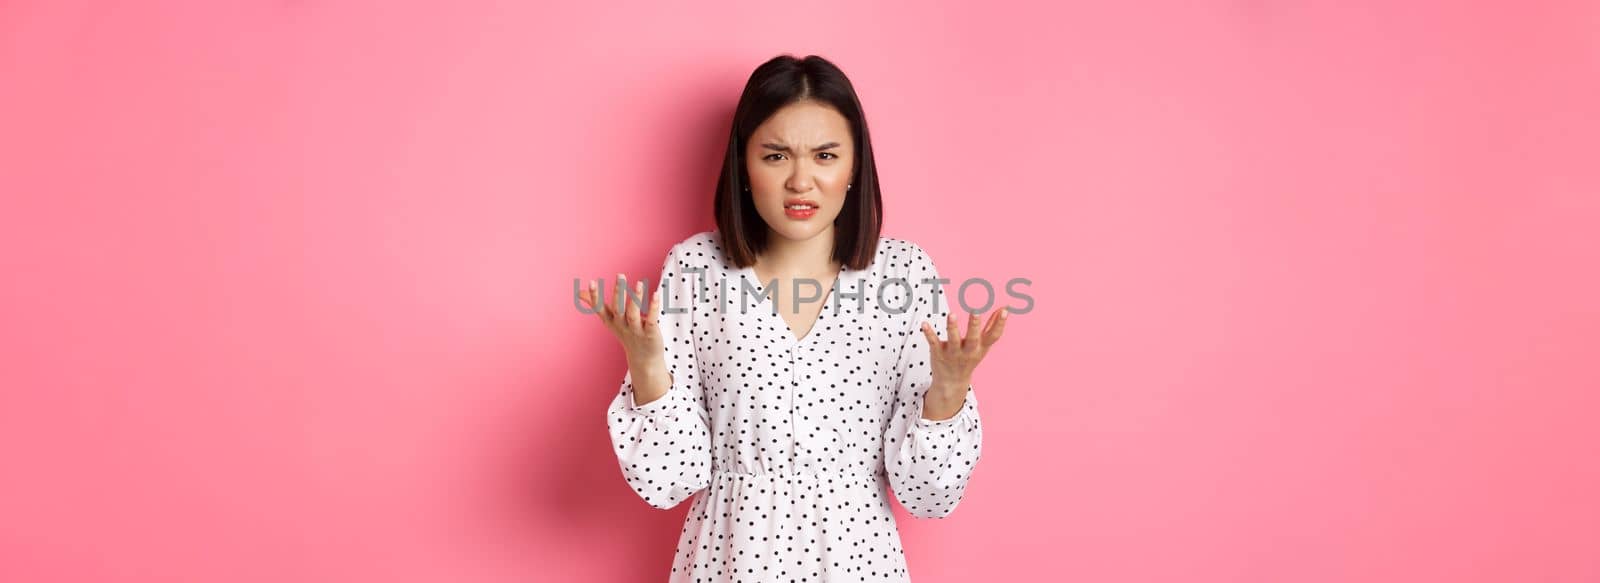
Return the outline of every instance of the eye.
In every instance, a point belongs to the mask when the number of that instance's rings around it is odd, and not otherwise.
[[[838,156],[830,152],[824,152],[819,154],[819,156],[828,156],[832,157],[826,159],[834,159],[838,157]]]
[[[774,156],[782,156],[783,154],[778,153],[774,153],[763,157],[763,160],[771,161],[774,160]]]

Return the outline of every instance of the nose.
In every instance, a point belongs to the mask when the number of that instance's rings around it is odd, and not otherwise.
[[[790,191],[798,193],[808,192],[812,189],[814,181],[809,175],[808,167],[803,163],[797,163],[786,182],[786,186]]]
[[[812,165],[801,156],[793,164],[791,173],[786,182],[786,186],[791,192],[802,193],[812,190],[814,182],[813,177],[809,176]]]

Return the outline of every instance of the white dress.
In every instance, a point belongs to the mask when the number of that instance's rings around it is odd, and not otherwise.
[[[827,282],[800,286],[807,298],[826,294],[819,318],[806,336],[797,340],[751,267],[735,267],[723,256],[717,233],[706,230],[673,245],[660,272],[664,301],[659,320],[673,383],[665,396],[641,406],[635,405],[629,371],[607,412],[610,437],[626,483],[650,506],[667,510],[694,496],[671,567],[670,582],[755,581],[855,582],[910,581],[886,486],[913,517],[944,518],[957,507],[980,455],[982,435],[975,392],[969,385],[964,404],[955,417],[937,421],[922,419],[923,395],[931,383],[928,342],[919,325],[929,320],[944,340],[949,301],[938,284],[922,281],[939,277],[930,258],[916,243],[882,236],[872,264],[864,270],[843,269],[834,289],[818,289]],[[790,307],[792,289],[781,289],[778,298]]]

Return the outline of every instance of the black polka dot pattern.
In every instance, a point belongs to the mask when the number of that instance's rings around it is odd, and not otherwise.
[[[928,320],[945,339],[949,301],[931,279],[939,277],[932,260],[918,244],[883,236],[873,261],[866,269],[841,271],[836,287],[822,290],[824,305],[809,333],[796,339],[767,290],[792,307],[792,289],[766,290],[750,267],[736,268],[722,255],[717,233],[706,230],[672,246],[658,278],[667,301],[659,317],[672,384],[666,395],[641,406],[634,401],[630,372],[606,412],[611,440],[626,482],[650,506],[667,510],[694,496],[677,548],[669,579],[674,582],[801,581],[910,581],[907,564],[887,495],[888,488],[913,517],[947,518],[960,502],[981,452],[982,433],[975,390],[969,385],[964,404],[955,417],[936,421],[922,418],[923,396],[932,381],[927,341],[919,326]],[[801,293],[816,296],[815,286],[802,286]]]

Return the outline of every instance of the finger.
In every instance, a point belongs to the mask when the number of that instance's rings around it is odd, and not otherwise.
[[[658,325],[659,319],[661,312],[661,303],[662,291],[660,286],[657,286],[652,293],[647,314],[642,324],[643,328],[648,330]]]
[[[637,292],[634,300],[637,322],[642,330],[645,318],[648,316],[648,305],[650,290],[646,285],[646,280],[641,279],[636,284],[636,288]]]
[[[580,295],[580,299],[585,307],[598,314],[599,305],[593,280],[585,283]]]
[[[981,333],[981,326],[982,320],[981,313],[976,312],[968,314],[968,324],[962,345],[962,349],[966,351],[972,351],[978,346],[982,338]]]
[[[615,287],[615,293],[612,302],[611,314],[615,317],[621,317],[625,315],[626,285],[626,280],[624,275],[619,273],[616,280]]]
[[[983,329],[983,333],[986,337],[997,321],[1006,313],[1007,309],[1003,307],[1000,307],[990,314],[985,323]]]
[[[608,322],[610,318],[608,307],[602,296],[602,289],[600,286],[600,280],[596,279],[590,281],[588,293],[591,305],[599,319]]]
[[[962,339],[958,322],[954,310],[950,310],[947,314],[947,323],[946,327],[947,337],[947,341],[946,350],[952,352],[961,346]]]
[[[616,336],[621,333],[617,325],[617,317],[609,304],[605,298],[605,289],[602,280],[596,279],[591,284],[593,289],[592,296],[596,303],[596,313],[601,322]]]
[[[928,342],[930,348],[930,352],[934,352],[942,349],[942,344],[938,337],[935,329],[931,322],[925,322],[922,325],[921,329]]]
[[[596,286],[597,288],[596,297],[599,303],[603,322],[614,332],[621,332],[617,325],[620,321],[620,315],[614,307],[613,302],[605,297],[605,289],[603,280],[596,280]]]
[[[994,318],[995,322],[990,326],[984,337],[984,346],[991,346],[997,342],[1001,337],[1004,331],[1007,320],[1008,309],[1003,308],[999,311],[999,315]]]
[[[637,281],[632,286],[632,295],[625,297],[626,309],[626,320],[629,326],[635,329],[640,328],[640,310],[639,303],[643,298],[643,281]]]

